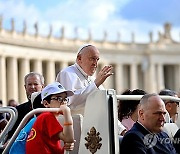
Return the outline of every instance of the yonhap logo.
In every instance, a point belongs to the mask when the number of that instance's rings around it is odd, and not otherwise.
[[[151,148],[157,144],[157,142],[164,145],[165,144],[180,144],[180,138],[168,138],[170,137],[162,138],[157,136],[159,135],[153,134],[149,134],[145,135],[143,140],[144,144],[147,148]]]
[[[156,134],[146,134],[148,135],[144,136],[144,140],[143,141],[145,145],[147,148],[151,148],[156,145],[158,139]]]

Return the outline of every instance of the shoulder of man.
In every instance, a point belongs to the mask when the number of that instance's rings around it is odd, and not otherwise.
[[[69,66],[65,68],[63,68],[60,72],[60,73],[67,72],[72,72],[76,70],[75,64]]]
[[[64,79],[64,75],[65,76],[71,75],[70,74],[75,72],[75,65],[70,65],[72,66],[69,66],[63,69],[57,74],[56,79],[57,82],[61,82],[61,77],[62,75]]]
[[[135,138],[142,142],[143,142],[145,135],[147,135],[149,132],[142,126],[138,123],[136,122],[130,130],[126,132],[123,138],[127,139],[126,138],[128,139],[126,140],[130,140],[134,138]]]
[[[31,105],[31,101],[30,100],[28,101],[18,105],[19,106],[16,106],[17,111],[18,110],[22,110],[27,107],[30,107]]]
[[[136,130],[129,130],[124,136],[121,142],[120,147],[120,152],[121,154],[138,153],[146,154],[147,150],[146,146],[145,148],[144,139],[144,135],[140,132]]]

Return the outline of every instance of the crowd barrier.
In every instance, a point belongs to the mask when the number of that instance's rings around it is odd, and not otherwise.
[[[0,146],[1,150],[3,148],[7,138],[8,133],[12,128],[14,125],[16,121],[18,116],[18,112],[17,112],[16,108],[12,107],[0,107],[0,113],[7,114],[7,112],[10,116],[10,118],[7,124],[3,130],[0,135]]]

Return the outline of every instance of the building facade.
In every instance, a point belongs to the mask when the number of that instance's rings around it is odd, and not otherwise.
[[[132,89],[139,88],[146,90],[148,92],[158,92],[164,88],[168,88],[179,91],[180,83],[180,43],[174,41],[171,37],[171,24],[164,24],[164,32],[159,34],[159,39],[153,43],[152,34],[149,35],[149,43],[136,43],[132,37],[132,42],[128,43],[124,43],[119,41],[115,42],[106,41],[106,35],[102,41],[93,41],[89,35],[89,40],[81,40],[77,38],[73,39],[69,39],[65,38],[62,31],[62,36],[58,38],[52,36],[51,31],[47,37],[40,36],[38,33],[38,26],[35,27],[35,34],[28,34],[25,25],[22,32],[18,32],[14,30],[14,24],[12,21],[11,30],[5,30],[0,24],[0,97],[3,101],[5,105],[8,100],[13,98],[14,99],[21,103],[27,100],[24,88],[24,77],[28,72],[33,71],[41,73],[45,78],[45,83],[47,84],[54,81],[58,72],[62,69],[74,63],[76,58],[76,53],[79,47],[86,43],[94,44],[100,50],[100,59],[97,71],[98,71],[105,65],[109,64],[113,65],[113,69],[114,75],[108,79],[104,84],[105,88],[110,89],[115,89],[118,95],[119,94],[128,88]]]

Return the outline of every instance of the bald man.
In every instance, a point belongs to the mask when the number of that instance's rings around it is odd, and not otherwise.
[[[74,95],[70,98],[69,104],[72,112],[72,114],[84,114],[84,108],[86,100],[89,94],[93,91],[97,89],[104,89],[102,85],[107,78],[113,74],[111,71],[112,70],[112,66],[106,66],[97,74],[96,78],[94,77],[93,76],[96,71],[100,57],[99,50],[94,46],[90,44],[86,44],[79,48],[76,59],[76,63],[64,69],[60,72],[58,74],[56,78],[56,81],[60,82],[65,88],[65,89],[74,91]]]
[[[156,94],[145,94],[140,101],[140,106],[138,112],[138,120],[133,126],[125,135],[122,141],[120,148],[120,153],[123,154],[131,153],[136,154],[157,154],[155,153],[167,154],[172,153],[170,154],[175,154],[176,152],[172,144],[171,140],[166,133],[162,131],[165,122],[165,118],[166,110],[165,105],[161,98]]]

